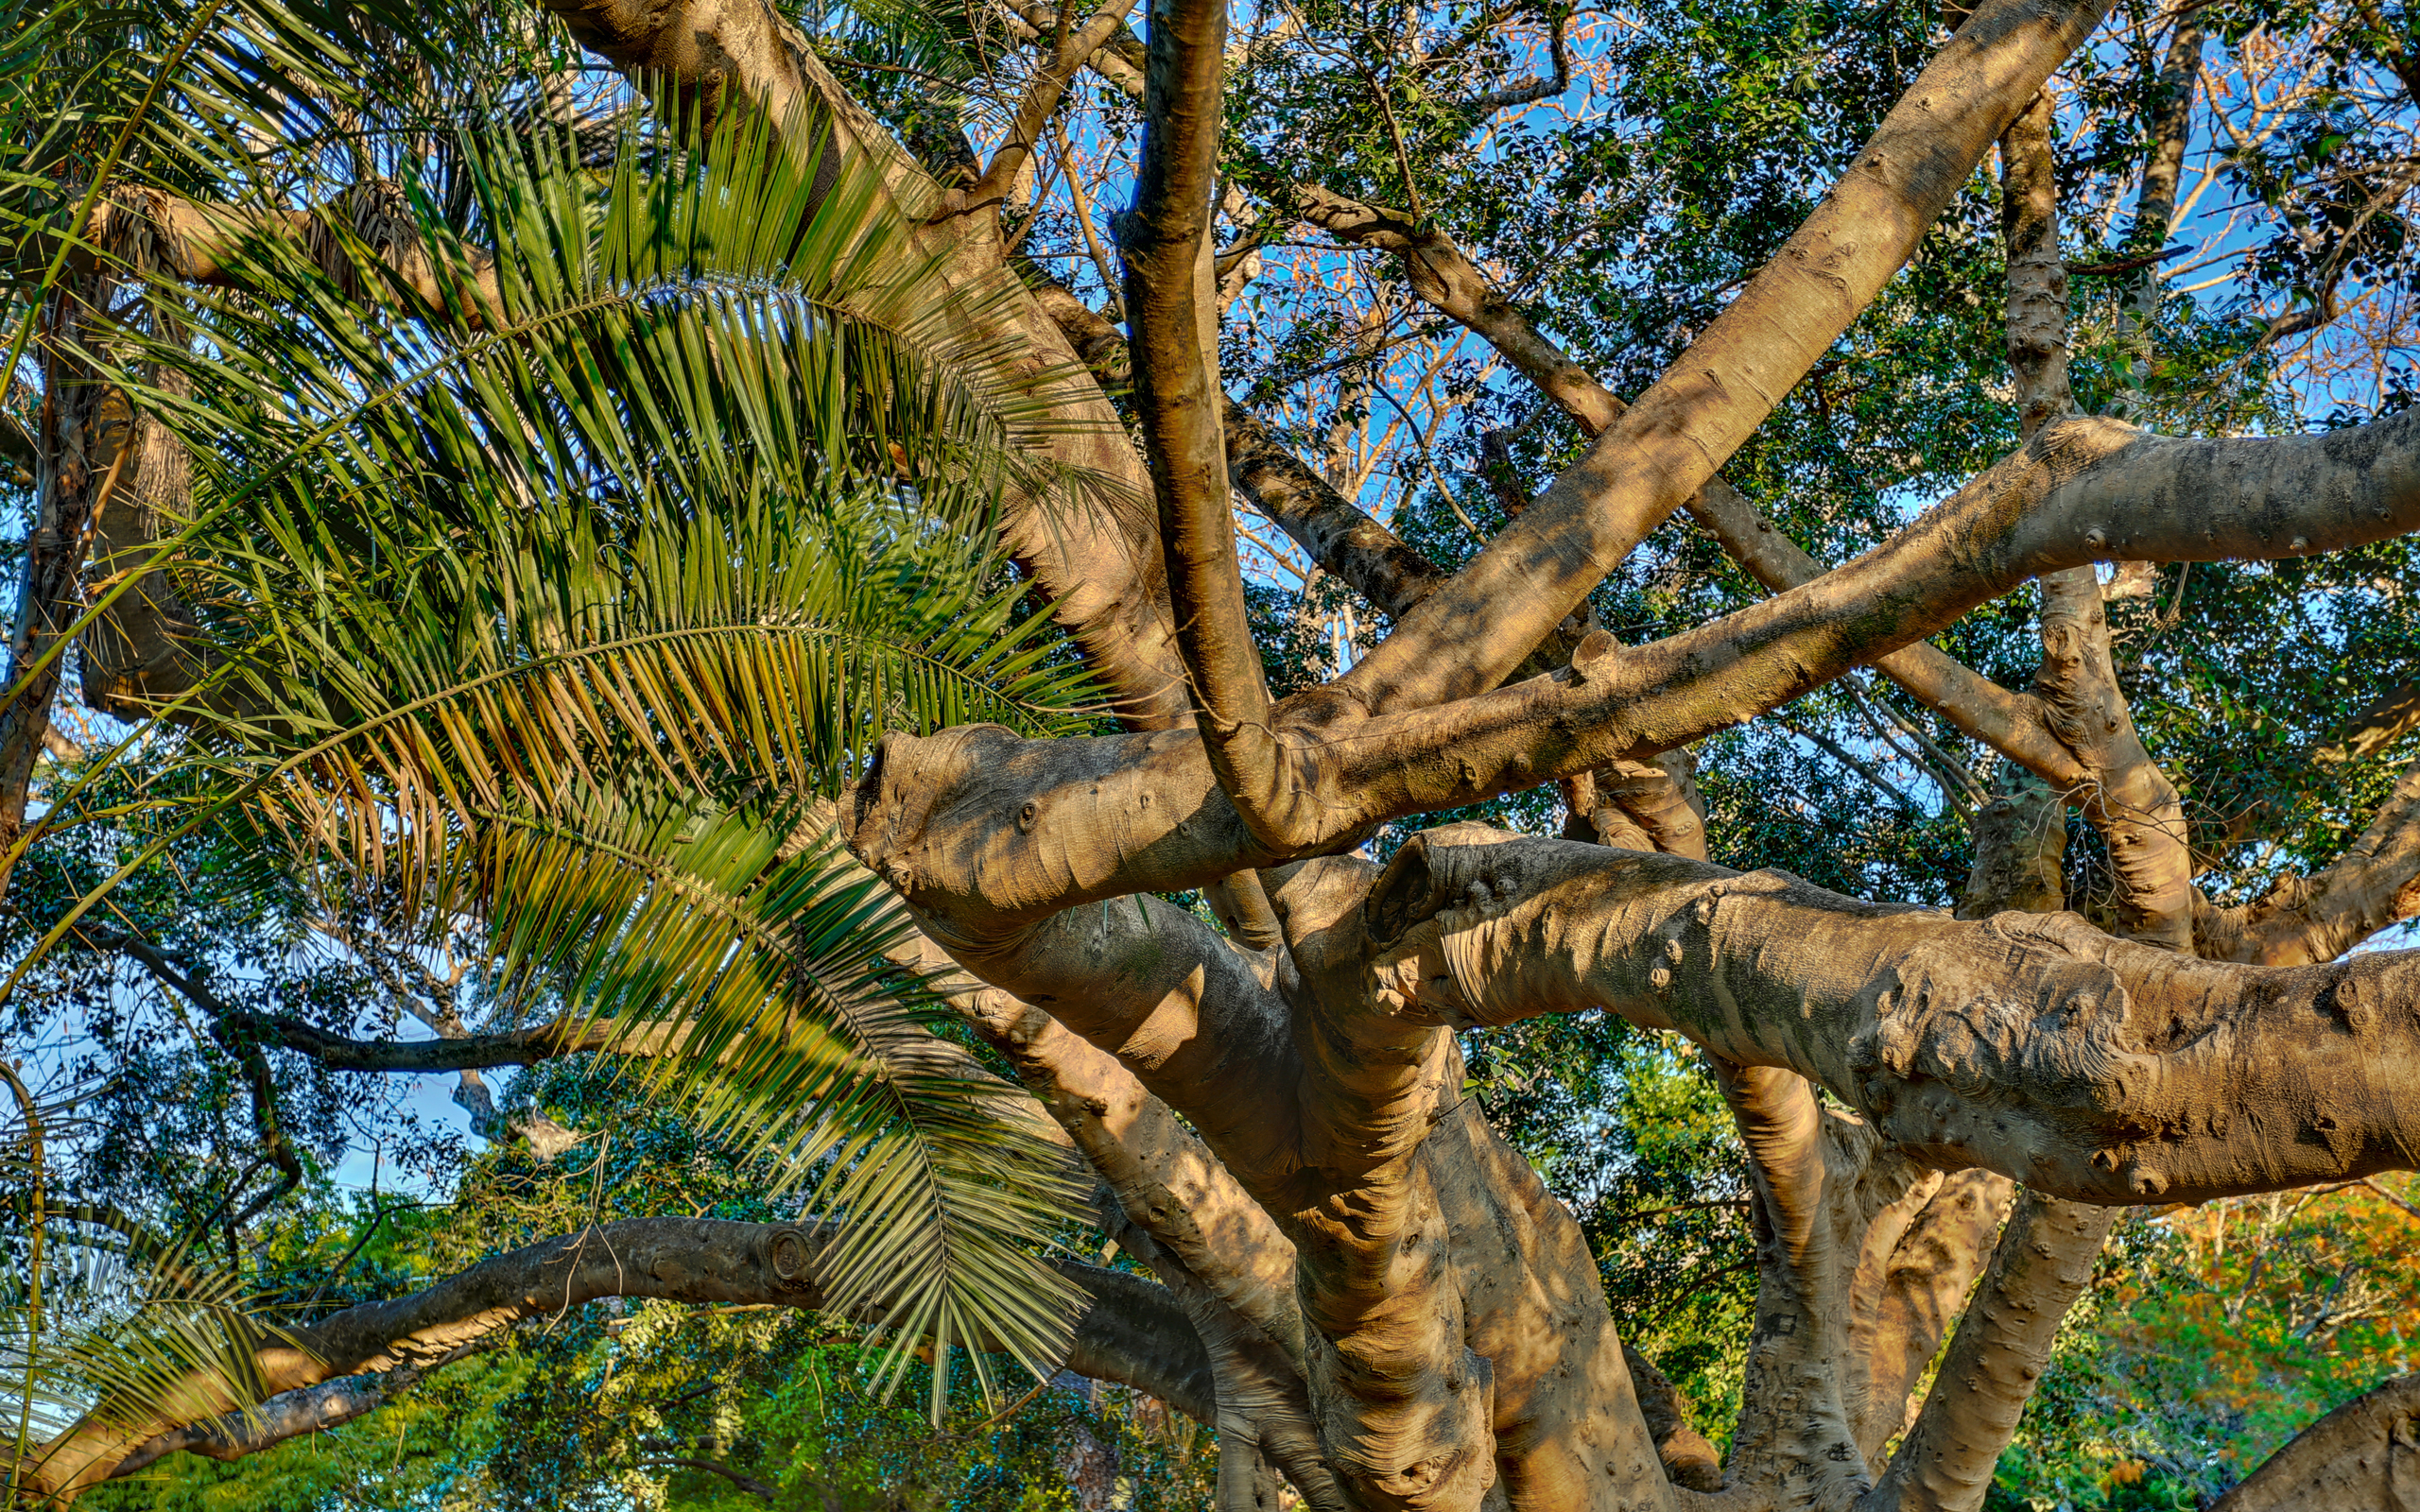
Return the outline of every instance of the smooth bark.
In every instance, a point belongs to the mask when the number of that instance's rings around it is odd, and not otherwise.
[[[2100,18],[2101,5],[1996,0],[1979,9],[1907,92],[1820,208],[1691,347],[1685,360],[1648,391],[1443,592],[1428,600],[1343,680],[1375,709],[1418,708],[1481,692],[1498,682],[1671,510],[1697,491],[1900,267],[1986,149]]]

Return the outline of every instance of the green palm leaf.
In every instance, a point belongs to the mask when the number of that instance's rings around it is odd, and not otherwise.
[[[465,145],[493,259],[461,241],[417,189],[404,197],[443,286],[426,301],[355,239],[336,271],[284,241],[249,249],[236,295],[193,310],[194,345],[147,352],[191,371],[196,402],[116,369],[188,438],[199,479],[177,573],[207,621],[216,669],[174,715],[206,795],[164,831],[168,838],[239,809],[311,866],[372,876],[424,919],[480,918],[510,990],[587,1011],[648,1051],[647,1086],[702,1098],[712,1119],[752,1137],[842,1229],[834,1302],[915,1337],[1005,1349],[1037,1370],[1057,1358],[1076,1298],[1032,1254],[1074,1200],[1060,1152],[1002,1115],[997,1085],[934,1053],[929,995],[881,956],[900,924],[878,885],[809,833],[810,805],[850,777],[882,730],[991,719],[1046,733],[1090,719],[1082,680],[989,546],[998,498],[1068,488],[1031,445],[1052,427],[1048,384],[1019,375],[1007,350],[959,341],[977,303],[1013,291],[953,286],[919,255],[870,174],[824,171],[763,130],[733,123],[704,145],[631,139],[600,184],[565,141],[512,135]]]

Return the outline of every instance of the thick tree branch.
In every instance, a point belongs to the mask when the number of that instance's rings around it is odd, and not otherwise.
[[[1677,747],[1785,703],[1859,662],[1934,632],[1970,609],[2038,575],[2100,559],[2301,557],[2384,539],[2420,527],[2420,415],[2409,412],[2367,426],[2310,437],[2197,440],[2155,437],[2089,417],[2060,421],[1883,546],[1814,582],[1666,641],[1618,650],[1606,636],[1581,646],[1570,669],[1445,706],[1357,720],[1349,742],[1287,730],[1295,781],[1318,793],[1322,846],[1349,841],[1383,819],[1452,806]],[[922,909],[945,911],[961,936],[1014,928],[1072,902],[1186,887],[1285,858],[1243,831],[1189,734],[1026,744],[996,730],[964,730],[929,741],[889,737],[843,817],[852,846]],[[979,888],[967,868],[978,845],[992,871]],[[1028,816],[1011,833],[994,822],[1003,804]],[[1308,696],[1302,709],[1333,708],[1332,688]],[[1117,846],[1107,847],[1099,824],[1114,814]]]
[[[1975,813],[1973,827],[1974,855],[1969,876],[1957,913],[1961,919],[1980,919],[2006,911],[2046,915],[2065,907],[2066,808],[2063,795],[2028,769],[2005,761],[1995,774],[1992,799]]]
[[[1494,1023],[1602,1005],[1646,1026],[1678,1028],[1728,1060],[1796,1070],[1862,1112],[1883,1137],[1930,1164],[1992,1168],[2048,1194],[2105,1205],[2273,1191],[2420,1164],[2399,1110],[2420,1068],[2420,1022],[2397,1009],[2420,982],[2420,954],[2373,954],[2320,967],[2261,969],[2195,961],[2099,933],[2070,915],[1961,922],[1931,911],[1853,902],[1777,873],[1742,876],[1703,864],[1534,838],[1438,845],[1422,836],[1401,851],[1369,899],[1381,970],[1409,985],[1399,1013],[1458,1023]]]
[[[229,1413],[214,1419],[180,1426],[141,1444],[109,1472],[112,1480],[136,1473],[173,1452],[189,1452],[219,1462],[233,1462],[304,1435],[329,1431],[377,1410],[403,1394],[431,1371],[486,1347],[476,1341],[424,1364],[400,1366],[382,1374],[351,1376],[283,1392],[245,1410]]]
[[[2307,1509],[2394,1509],[2409,1503],[2414,1487],[2420,1487],[2420,1375],[2394,1379],[2319,1419],[2288,1443],[2248,1478],[2214,1503],[2211,1512],[2303,1512]]]
[[[2420,760],[2409,765],[2367,829],[2337,861],[2309,877],[2283,877],[2267,894],[2246,907],[2220,909],[2196,898],[2195,950],[2207,958],[2282,966],[2331,960],[2385,928],[2420,915]]]
[[[1474,1512],[1495,1478],[1493,1366],[1470,1348],[1440,1173],[1419,1156],[1433,1127],[1476,1110],[1461,1102],[1461,1059],[1450,1033],[1367,1010],[1357,905],[1375,868],[1356,858],[1322,858],[1295,870],[1274,896],[1302,981],[1288,996],[1300,1057],[1295,1112],[1304,1165],[1296,1199],[1284,1212],[1296,1246],[1298,1288],[1309,1331],[1307,1370],[1322,1444],[1349,1484],[1368,1488],[1374,1506],[1421,1512]]]
[[[1845,1393],[1851,1316],[1844,1303],[1867,1219],[1865,1181],[1879,1151],[1871,1128],[1819,1108],[1808,1083],[1787,1071],[1716,1059],[1717,1074],[1740,1131],[1758,1204],[1758,1295],[1739,1420],[1726,1464],[1726,1477],[1744,1488],[1792,1486],[1809,1506],[1841,1506],[1871,1484],[1854,1438]],[[1884,1203],[1903,1194],[1913,1169],[1894,1160],[1899,1190],[1884,1194]]]
[[[1122,24],[1113,30],[1103,45],[1082,60],[1099,76],[1132,100],[1144,98],[1147,58],[1145,43]],[[1057,8],[1028,0],[1001,0],[1000,9],[1021,40],[1032,43],[1054,34],[1060,23]]]
[[[2075,412],[2068,370],[2069,327],[2067,269],[2060,252],[2056,165],[2051,140],[2055,107],[2048,90],[2038,93],[2004,133],[1999,144],[2002,171],[2001,232],[2007,265],[2007,347],[2015,387],[2020,435],[2029,439],[2047,423]]]
[[[1910,1189],[1906,1198],[1880,1215],[1868,1232],[1849,1292],[1852,1310],[1849,1396],[1858,1447],[1870,1466],[1911,1418],[1910,1394],[1960,1315],[2014,1194],[2014,1184],[1996,1173],[1971,1168]]]
[[[1197,721],[1214,769],[1248,827],[1271,838],[1300,826],[1285,813],[1291,803],[1240,575],[1219,405],[1217,291],[1212,239],[1224,72],[1225,0],[1169,0],[1157,9],[1150,31],[1144,138],[1132,212],[1117,221],[1134,377],[1133,404],[1154,486],[1180,650],[1190,677]]]
[[[1346,676],[1345,683],[1375,709],[1429,706],[1494,687],[1665,517],[1696,492],[1901,266],[1993,141],[2100,18],[2100,3],[1996,0],[1979,9],[1910,87],[1821,207],[1678,363],[1477,558]]]
[[[2104,837],[2112,871],[2118,933],[2166,949],[2191,953],[2196,895],[2183,808],[2176,790],[2145,751],[2116,679],[2101,586],[2094,569],[2083,566],[2047,576],[2041,580],[2044,659],[2037,693],[2056,731],[2092,775],[2083,804],[2084,816]]]
[[[1347,243],[1373,247],[1398,254],[1414,294],[1483,337],[1592,436],[1599,435],[1629,408],[1511,304],[1441,228],[1307,186],[1297,191],[1302,215]],[[1874,665],[1966,733],[2068,788],[2081,786],[2083,775],[2044,723],[2036,701],[2009,692],[1930,645],[1912,644],[1876,659]],[[1391,587],[1399,579],[1371,570],[1393,564],[1372,532],[1394,539],[1340,500],[1311,499],[1282,515],[1277,511],[1312,491],[1285,470],[1291,454],[1261,462],[1249,476],[1235,460],[1239,426],[1232,411],[1229,425],[1231,466],[1237,466],[1237,484],[1328,569],[1360,588],[1354,572],[1330,562],[1321,550],[1331,541],[1357,549],[1337,554]],[[1718,474],[1684,504],[1686,512],[1764,587],[1776,593],[1814,580],[1826,571]],[[1402,595],[1399,608],[1373,597],[1398,620],[1446,577],[1441,571]],[[1308,529],[1298,529],[1289,519],[1298,512]]]

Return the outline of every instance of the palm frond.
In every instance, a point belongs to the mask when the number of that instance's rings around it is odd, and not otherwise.
[[[64,1447],[60,1436],[83,1422],[139,1432],[203,1413],[250,1408],[269,1394],[259,1355],[263,1345],[293,1341],[268,1318],[268,1308],[234,1273],[215,1265],[188,1242],[173,1239],[108,1204],[63,1198],[51,1185],[42,1150],[70,1129],[80,1091],[22,1102],[0,1141],[0,1248],[15,1251],[18,1262],[0,1273],[0,1407],[12,1435],[11,1486],[19,1485],[26,1467]]]
[[[341,224],[308,248],[271,238],[247,249],[236,281],[255,293],[199,303],[191,345],[147,353],[192,373],[190,400],[123,361],[112,370],[186,436],[196,461],[195,510],[176,573],[205,617],[216,671],[183,709],[187,810],[154,846],[237,810],[311,864],[371,879],[420,918],[483,920],[509,996],[552,998],[660,1051],[639,1074],[752,1139],[840,1230],[833,1300],[895,1331],[890,1379],[914,1338],[1003,1349],[1041,1370],[1063,1343],[1075,1296],[1033,1253],[1075,1201],[1060,1153],[1002,1115],[997,1085],[931,1054],[929,994],[881,956],[898,922],[885,891],[812,834],[813,805],[854,773],[883,730],[986,720],[1053,733],[1090,720],[1086,683],[991,546],[999,498],[1063,487],[1035,446],[1059,421],[999,343],[965,339],[1000,288],[961,286],[915,248],[869,170],[827,166],[737,121],[702,145],[628,142],[610,175],[588,175],[569,141],[515,134],[466,153],[494,254],[464,244],[417,188],[402,199],[439,285],[434,300]]]

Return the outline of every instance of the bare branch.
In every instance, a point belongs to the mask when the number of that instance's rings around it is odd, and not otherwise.
[[[1412,292],[1481,336],[1595,437],[1629,408],[1498,294],[1484,275],[1442,230],[1314,187],[1297,190],[1301,213],[1341,240],[1394,252],[1402,258]],[[2033,699],[2010,693],[1931,646],[1916,644],[1876,658],[1873,664],[1969,735],[2057,781],[2063,789],[2081,785],[2083,774],[2043,723]],[[1762,585],[1775,593],[1813,581],[1826,571],[1718,474],[1683,506]],[[1339,576],[1354,583],[1355,574],[1328,560],[1315,542],[1270,507],[1272,497],[1282,508],[1305,490],[1277,459],[1264,462],[1247,478],[1236,462],[1236,424],[1230,416],[1230,453],[1239,486]],[[1397,608],[1374,598],[1399,619],[1435,586],[1425,582]],[[1339,501],[1321,505],[1318,520],[1336,519]],[[1340,523],[1322,531],[1322,538],[1343,538]]]
[[[2381,930],[2420,915],[2420,760],[2408,766],[2366,830],[2338,860],[2313,875],[2283,877],[2264,897],[2242,908],[2219,909],[2197,900],[2194,925],[2197,952],[2208,958],[2283,966],[2331,960]]]
[[[1133,401],[1156,494],[1179,648],[1188,670],[1198,723],[1213,767],[1248,828],[1273,836],[1300,827],[1285,815],[1291,799],[1274,739],[1272,713],[1240,576],[1219,406],[1217,284],[1212,242],[1217,161],[1221,128],[1226,10],[1224,0],[1186,0],[1158,12],[1150,30],[1145,133],[1133,210],[1117,222],[1134,369]]]
[[[1959,922],[1934,911],[1852,902],[1778,872],[1744,876],[1703,864],[1536,838],[1439,844],[1423,835],[1401,851],[1369,899],[1374,934],[1419,994],[1398,1011],[1491,1024],[1603,1006],[1645,1026],[1680,1029],[1726,1059],[1799,1071],[1861,1112],[1883,1137],[1935,1164],[1981,1165],[2054,1195],[2110,1205],[2274,1191],[2415,1164],[2398,1112],[2420,1068],[2420,1022],[2394,1010],[2420,979],[2420,954],[2373,954],[2322,966],[2267,970],[2197,961],[2100,934],[2070,914]]]
[[[1564,94],[1569,87],[1570,64],[1566,37],[1571,12],[1558,8],[1550,20],[1548,37],[1551,70],[1475,96],[1464,103],[1462,109],[1473,115],[1482,117],[1499,111],[1530,104]]]
[[[1995,0],[1979,9],[1908,90],[1823,205],[1675,366],[1476,559],[1342,680],[1375,710],[1426,707],[1483,691],[1498,682],[1671,510],[1695,493],[1901,266],[1993,141],[2100,18],[2098,1]]]
[[[1858,1505],[1878,1512],[1974,1512],[1981,1506],[1994,1469],[2036,1385],[2066,1312],[2092,1279],[2093,1267],[2116,1210],[2064,1201],[2029,1191],[2021,1194],[1973,1303],[1967,1308],[1922,1411],[1880,1483]]]
[[[947,192],[933,215],[937,220],[998,206],[1006,200],[1078,70],[1122,30],[1134,0],[1108,0],[1079,30],[1066,34],[1054,27],[1053,55],[1040,67],[1025,92],[1004,139],[985,171],[974,183]]]
[[[821,1308],[824,1301],[818,1265],[835,1237],[824,1230],[704,1219],[642,1217],[605,1224],[500,1255],[407,1297],[353,1307],[307,1327],[289,1327],[256,1351],[277,1423],[290,1433],[222,1433],[224,1415],[240,1411],[215,1377],[192,1376],[150,1404],[147,1423],[90,1417],[27,1454],[30,1484],[65,1503],[107,1478],[132,1455],[191,1450],[229,1459],[372,1408],[405,1380],[310,1394],[307,1389],[365,1373],[421,1372],[461,1355],[519,1320],[553,1315],[603,1297],[632,1297],[688,1302]],[[1204,1420],[1214,1410],[1205,1359],[1188,1323],[1164,1289],[1139,1277],[1063,1262],[1057,1265],[1093,1298],[1077,1328],[1070,1368],[1141,1388]]]

